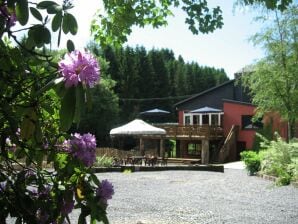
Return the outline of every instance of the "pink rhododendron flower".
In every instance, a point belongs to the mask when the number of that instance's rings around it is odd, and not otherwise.
[[[96,141],[95,136],[89,133],[82,135],[75,133],[72,137],[72,138],[69,142],[70,147],[68,151],[76,158],[81,161],[84,165],[89,167],[90,166],[96,161],[96,151],[95,153],[96,145]]]
[[[77,86],[79,82],[80,82],[89,87],[93,87],[99,79],[100,74],[100,70],[99,65],[97,61],[90,53],[86,52],[81,52],[76,50],[72,52],[65,55],[63,60],[62,60],[58,63],[59,67],[59,70],[64,78],[66,87]]]
[[[96,194],[104,204],[107,204],[107,201],[110,199],[112,199],[112,195],[114,194],[114,188],[112,184],[107,180],[103,180],[101,183],[101,184],[97,189]]]

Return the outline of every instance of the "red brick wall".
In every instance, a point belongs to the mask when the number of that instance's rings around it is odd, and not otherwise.
[[[181,125],[183,125],[183,118],[184,112],[183,111],[179,111],[178,114],[178,123]]]

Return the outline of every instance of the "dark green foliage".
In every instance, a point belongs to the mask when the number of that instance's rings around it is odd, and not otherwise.
[[[269,9],[278,9],[282,11],[286,9],[288,5],[292,3],[294,1],[292,0],[243,0],[245,4],[261,4],[265,4],[265,6]]]
[[[28,2],[27,0],[23,0],[21,1],[17,1],[16,4],[16,14],[17,18],[21,25],[25,25],[28,21],[29,17],[29,13]]]
[[[270,123],[267,124],[263,126],[264,127],[260,130],[258,130],[258,134],[256,134],[254,138],[253,147],[252,149],[257,152],[261,149],[261,143],[263,142],[264,138],[264,137],[269,140],[273,140],[274,136],[272,124],[273,124],[273,120],[271,120]]]
[[[115,92],[120,97],[120,121],[125,122],[133,119],[137,117],[141,111],[156,108],[167,110],[172,112],[166,121],[176,121],[177,118],[172,105],[186,98],[190,95],[195,94],[220,84],[229,79],[223,69],[218,69],[207,67],[201,67],[197,62],[185,63],[180,55],[177,60],[172,50],[166,49],[159,50],[155,49],[147,51],[144,47],[130,48],[132,47],[120,48],[105,47],[103,51],[103,56],[109,63],[108,73],[111,74],[111,78],[116,81]]]

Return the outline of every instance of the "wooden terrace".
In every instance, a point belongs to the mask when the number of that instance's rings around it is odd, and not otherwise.
[[[169,139],[190,140],[200,140],[204,139],[209,140],[215,140],[223,138],[224,136],[222,127],[217,126],[201,125],[203,126],[197,125],[164,125],[160,124],[158,125],[154,125],[158,127],[166,130],[166,134],[164,137],[165,139]]]

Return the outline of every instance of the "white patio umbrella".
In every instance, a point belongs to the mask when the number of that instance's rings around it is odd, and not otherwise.
[[[112,136],[123,135],[165,135],[166,133],[167,132],[163,129],[155,127],[139,119],[136,119],[122,126],[115,128],[110,131],[110,135]]]
[[[144,145],[142,136],[147,135],[165,135],[166,131],[163,129],[155,127],[139,119],[136,119],[124,125],[117,128],[111,129],[110,134],[112,137],[129,135],[132,136],[138,136],[140,141],[140,151],[143,156],[144,154]],[[161,136],[160,141],[160,145],[162,146],[163,141]],[[163,146],[161,150],[163,154]]]

